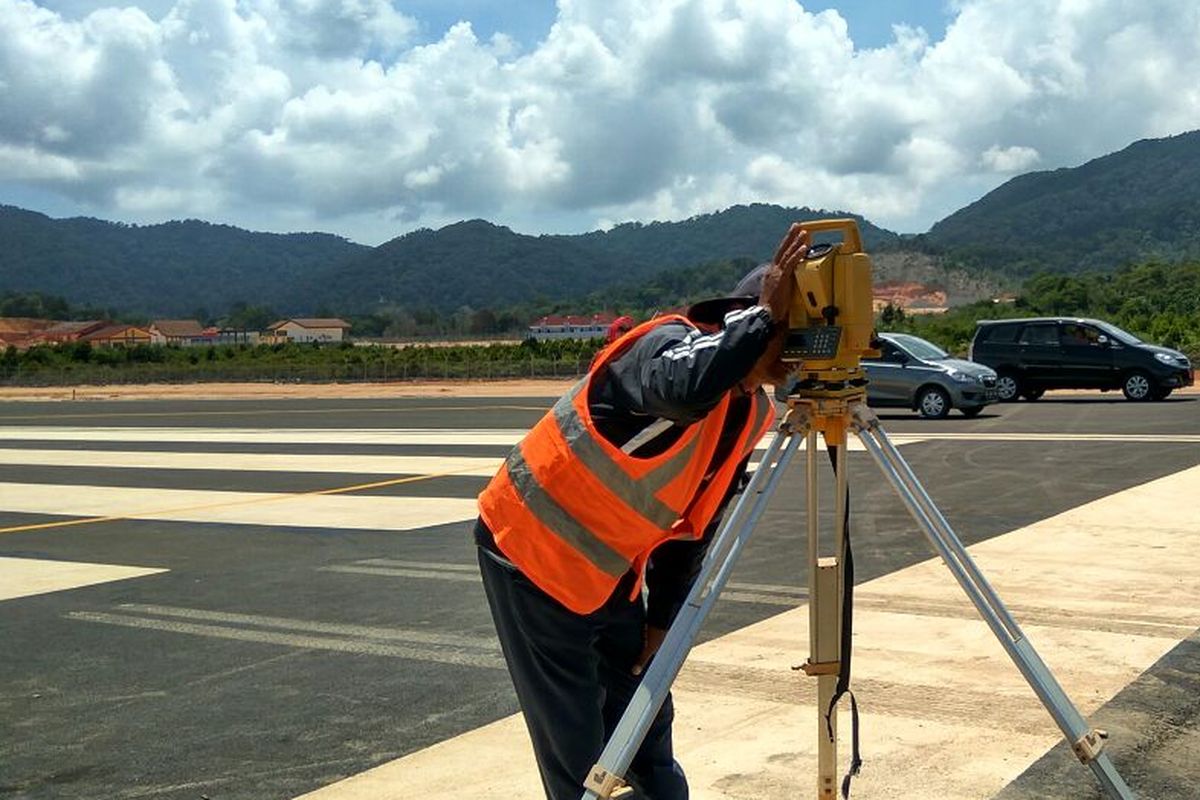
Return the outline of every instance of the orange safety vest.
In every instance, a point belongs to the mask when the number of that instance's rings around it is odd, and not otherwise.
[[[498,549],[537,586],[575,613],[588,614],[603,605],[625,573],[634,569],[638,576],[630,599],[638,595],[646,562],[654,548],[668,539],[700,538],[719,509],[740,464],[774,423],[774,408],[770,399],[760,387],[729,457],[709,471],[731,402],[730,392],[702,420],[689,426],[669,449],[651,457],[634,457],[607,440],[596,428],[587,403],[592,381],[603,366],[625,352],[637,339],[656,326],[687,318],[670,314],[637,326],[602,351],[588,372],[523,438],[479,498],[479,513],[492,532]]]

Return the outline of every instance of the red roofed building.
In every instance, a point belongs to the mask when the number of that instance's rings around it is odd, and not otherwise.
[[[608,313],[599,313],[590,316],[570,315],[547,315],[537,320],[529,326],[529,338],[540,339],[562,339],[571,338],[576,339],[603,338],[609,327],[616,319],[615,315]]]
[[[77,341],[90,343],[93,347],[133,347],[139,345],[148,345],[152,343],[152,336],[149,330],[138,326],[123,324],[107,324],[100,328],[79,337]]]
[[[59,344],[76,341],[103,328],[114,325],[110,320],[88,320],[86,321],[75,321],[57,322],[52,326],[40,332],[38,337],[42,343]]]

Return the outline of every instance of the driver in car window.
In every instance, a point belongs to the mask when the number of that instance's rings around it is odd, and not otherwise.
[[[1076,346],[1089,346],[1096,343],[1096,334],[1094,330],[1080,325],[1071,325],[1066,327],[1065,332],[1065,344]]]

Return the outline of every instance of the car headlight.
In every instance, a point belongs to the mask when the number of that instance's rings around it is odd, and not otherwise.
[[[1169,354],[1156,352],[1154,355],[1156,359],[1165,364],[1173,366],[1177,365],[1177,358],[1174,356]]]
[[[975,377],[965,373],[954,370],[950,370],[946,373],[953,381],[960,383],[971,383],[976,381]]]

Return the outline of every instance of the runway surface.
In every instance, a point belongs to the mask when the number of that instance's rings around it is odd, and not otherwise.
[[[537,784],[478,580],[470,536],[475,496],[513,444],[553,400],[533,397],[496,399],[15,403],[0,405],[0,728],[0,798],[247,798],[536,797]],[[1200,400],[1194,395],[1143,405],[1098,395],[992,407],[980,418],[926,422],[904,413],[885,415],[886,428],[1083,712],[1111,731],[1113,759],[1143,798],[1191,798],[1200,775]],[[865,454],[850,453],[854,537],[860,590],[855,663],[867,761],[855,797],[1085,798],[1099,796],[1045,714],[955,586]],[[757,531],[677,687],[679,751],[697,798],[781,798],[807,794],[814,723],[810,685],[789,669],[806,657],[803,472],[794,469]]]

